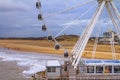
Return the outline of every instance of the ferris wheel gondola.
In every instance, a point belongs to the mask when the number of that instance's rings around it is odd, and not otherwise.
[[[46,25],[44,23],[42,26],[42,31],[46,31],[47,29]]]
[[[64,57],[67,58],[69,57],[69,55],[68,51],[64,51]]]
[[[50,35],[48,35],[47,38],[49,40],[53,40],[53,37]]]
[[[37,2],[36,3],[36,8],[39,9],[41,8],[41,2],[39,1]]]
[[[57,51],[58,50],[60,49],[60,44],[58,43],[56,43],[54,47]]]
[[[40,14],[42,13],[38,14],[38,20],[43,20],[42,14]]]

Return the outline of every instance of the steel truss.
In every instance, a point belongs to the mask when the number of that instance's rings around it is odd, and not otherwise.
[[[96,23],[102,12],[105,6],[109,14],[113,24],[114,24],[114,26],[118,34],[120,35],[120,26],[117,24],[115,17],[114,17],[112,12],[111,9],[112,8],[114,12],[114,14],[117,18],[120,23],[120,16],[119,12],[116,7],[112,1],[113,0],[98,0],[98,4],[99,4],[97,8],[95,13],[91,19],[89,23],[85,29],[82,34],[79,38],[73,49],[71,53],[72,53],[73,56],[72,57],[73,61],[72,59],[72,64],[74,67],[76,69],[79,63],[79,62],[81,59],[83,52],[84,51],[88,41],[91,35]],[[112,43],[111,47],[112,49],[112,54],[113,52],[112,56],[113,54],[113,59],[116,59],[115,48],[114,47],[114,43]],[[119,35],[119,40],[120,38],[120,37]]]

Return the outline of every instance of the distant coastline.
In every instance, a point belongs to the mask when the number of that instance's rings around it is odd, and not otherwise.
[[[34,38],[30,37],[28,38],[0,38],[0,47],[2,47],[9,50],[23,51],[28,52],[35,52],[49,54],[54,54],[63,55],[64,51],[63,49],[57,50],[54,49],[55,42],[53,41],[49,41],[48,42],[47,37]],[[69,53],[70,53],[73,47],[78,39],[79,36],[75,35],[63,35],[61,36],[60,36],[56,38],[60,44],[62,44],[64,48],[68,49]],[[106,58],[108,59],[112,59],[112,57],[111,48],[109,44],[98,44],[98,46],[96,56],[95,58],[106,59]],[[85,50],[82,56],[86,58],[91,58],[92,54],[92,52],[94,44],[94,37],[90,38]],[[120,45],[115,45],[116,48],[117,58],[120,59]],[[104,56],[105,55],[107,56]]]

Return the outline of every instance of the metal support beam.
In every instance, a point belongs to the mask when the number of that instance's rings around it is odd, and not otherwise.
[[[100,26],[99,24],[98,29],[96,35],[96,36],[93,49],[92,53],[92,57],[94,60],[95,56],[96,51],[99,38],[100,30]],[[100,22],[101,24],[101,19]]]
[[[85,33],[84,33],[87,29],[87,31],[90,30],[86,27],[83,32],[79,38],[77,42],[73,48],[71,54],[72,52],[73,58],[76,58],[76,55],[78,55],[78,52],[79,48],[83,45],[79,45],[82,44],[84,39],[83,39],[85,36],[84,37]],[[101,4],[102,3],[100,3],[97,8],[96,12],[98,12],[99,8]],[[95,16],[97,14],[94,14],[94,18]]]
[[[120,35],[120,31],[119,27],[114,18],[114,16],[113,16],[108,3],[106,3],[106,7],[110,16],[111,19],[113,23],[115,28],[116,28],[118,34],[119,33]],[[113,47],[115,47],[114,44],[113,40],[112,38],[111,44],[111,48],[112,52],[113,60],[117,59],[116,58],[115,48]],[[113,34],[112,37],[113,38]],[[119,39],[120,39],[120,38],[119,37]]]
[[[77,69],[77,66],[81,58],[83,52],[88,41],[91,34],[98,19],[100,15],[101,14],[105,4],[105,1],[102,1],[101,5],[99,9],[95,14],[95,18],[94,15],[87,27],[89,30],[82,33],[85,33],[84,37],[85,35],[84,40],[82,44],[84,46],[80,47],[80,48],[78,52],[79,52],[77,56],[77,58],[72,62],[76,62],[73,64],[75,69],[76,67]],[[80,45],[81,45],[81,44],[80,43]]]
[[[80,48],[84,46],[83,42],[84,43],[83,41],[86,39],[83,39],[87,36],[85,36],[88,31],[89,29],[90,31],[90,27],[86,27],[83,32],[81,36],[80,36],[78,41],[77,42],[75,46],[75,48],[73,48],[73,53],[74,59],[72,65],[74,65],[77,58],[78,58],[79,52],[79,50],[82,49]],[[96,10],[96,12],[93,16],[91,20],[91,22],[96,15],[99,10],[101,4],[100,3]]]
[[[110,16],[111,19],[117,32],[119,34],[120,34],[120,30],[119,26],[114,18],[114,17],[109,7],[108,3],[106,3],[106,7]],[[119,38],[120,40],[120,35]]]
[[[111,0],[110,4],[112,7],[120,23],[120,14],[118,10],[112,1]]]
[[[78,58],[79,53],[81,49],[82,49],[85,44],[84,43],[86,35],[90,29],[90,27],[88,25],[83,32],[81,37],[79,39],[77,44],[78,45],[76,50],[75,48],[75,58],[72,64],[73,66]],[[90,21],[94,21],[93,20],[97,14],[100,8],[101,4],[102,3],[100,3],[96,11],[96,13],[95,13]]]

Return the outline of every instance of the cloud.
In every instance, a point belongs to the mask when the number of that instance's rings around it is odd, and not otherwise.
[[[19,36],[23,37],[30,36],[42,36],[47,34],[47,32],[45,33],[41,31],[41,26],[42,22],[39,22],[37,19],[37,14],[40,12],[36,9],[35,4],[37,0],[1,0],[0,3],[0,36],[4,37],[5,36],[9,37],[15,36],[19,37]],[[70,34],[74,33],[76,34],[80,34],[86,26],[94,12],[96,8],[91,10],[88,14],[84,16],[80,18],[79,18],[82,14],[83,13],[92,5],[96,5],[93,3],[90,4],[85,6],[83,6],[74,10],[69,11],[61,14],[55,15],[51,17],[46,18],[45,21],[49,31],[51,31],[51,35],[52,33],[53,35],[60,31],[65,27],[69,25],[73,25],[65,31],[66,35],[67,33]],[[50,14],[58,12],[66,8],[67,7],[69,7],[77,5],[82,2],[87,1],[89,0],[71,0],[73,1],[67,0],[63,1],[59,0],[41,0],[42,6],[42,12],[44,17]],[[106,17],[109,17],[106,15],[108,15],[107,13],[103,13],[102,19],[101,24],[103,29],[105,29],[108,24],[109,23],[111,23],[111,21],[108,22],[108,20]],[[117,0],[118,1],[114,3],[116,4],[118,9],[120,4],[119,2],[120,0]],[[74,19],[78,19],[79,20],[74,20]],[[106,18],[106,19],[107,20],[103,19],[104,18]],[[97,22],[96,27],[98,24]],[[99,20],[98,22],[100,23]]]
[[[0,2],[0,12],[8,12],[21,11],[25,11],[29,9],[29,7],[25,4],[21,2],[13,0],[3,0],[1,1]]]
[[[71,21],[67,23],[61,25],[69,26],[67,25],[74,25],[85,24],[89,22],[91,20],[87,19],[82,19],[84,20],[77,20]]]

